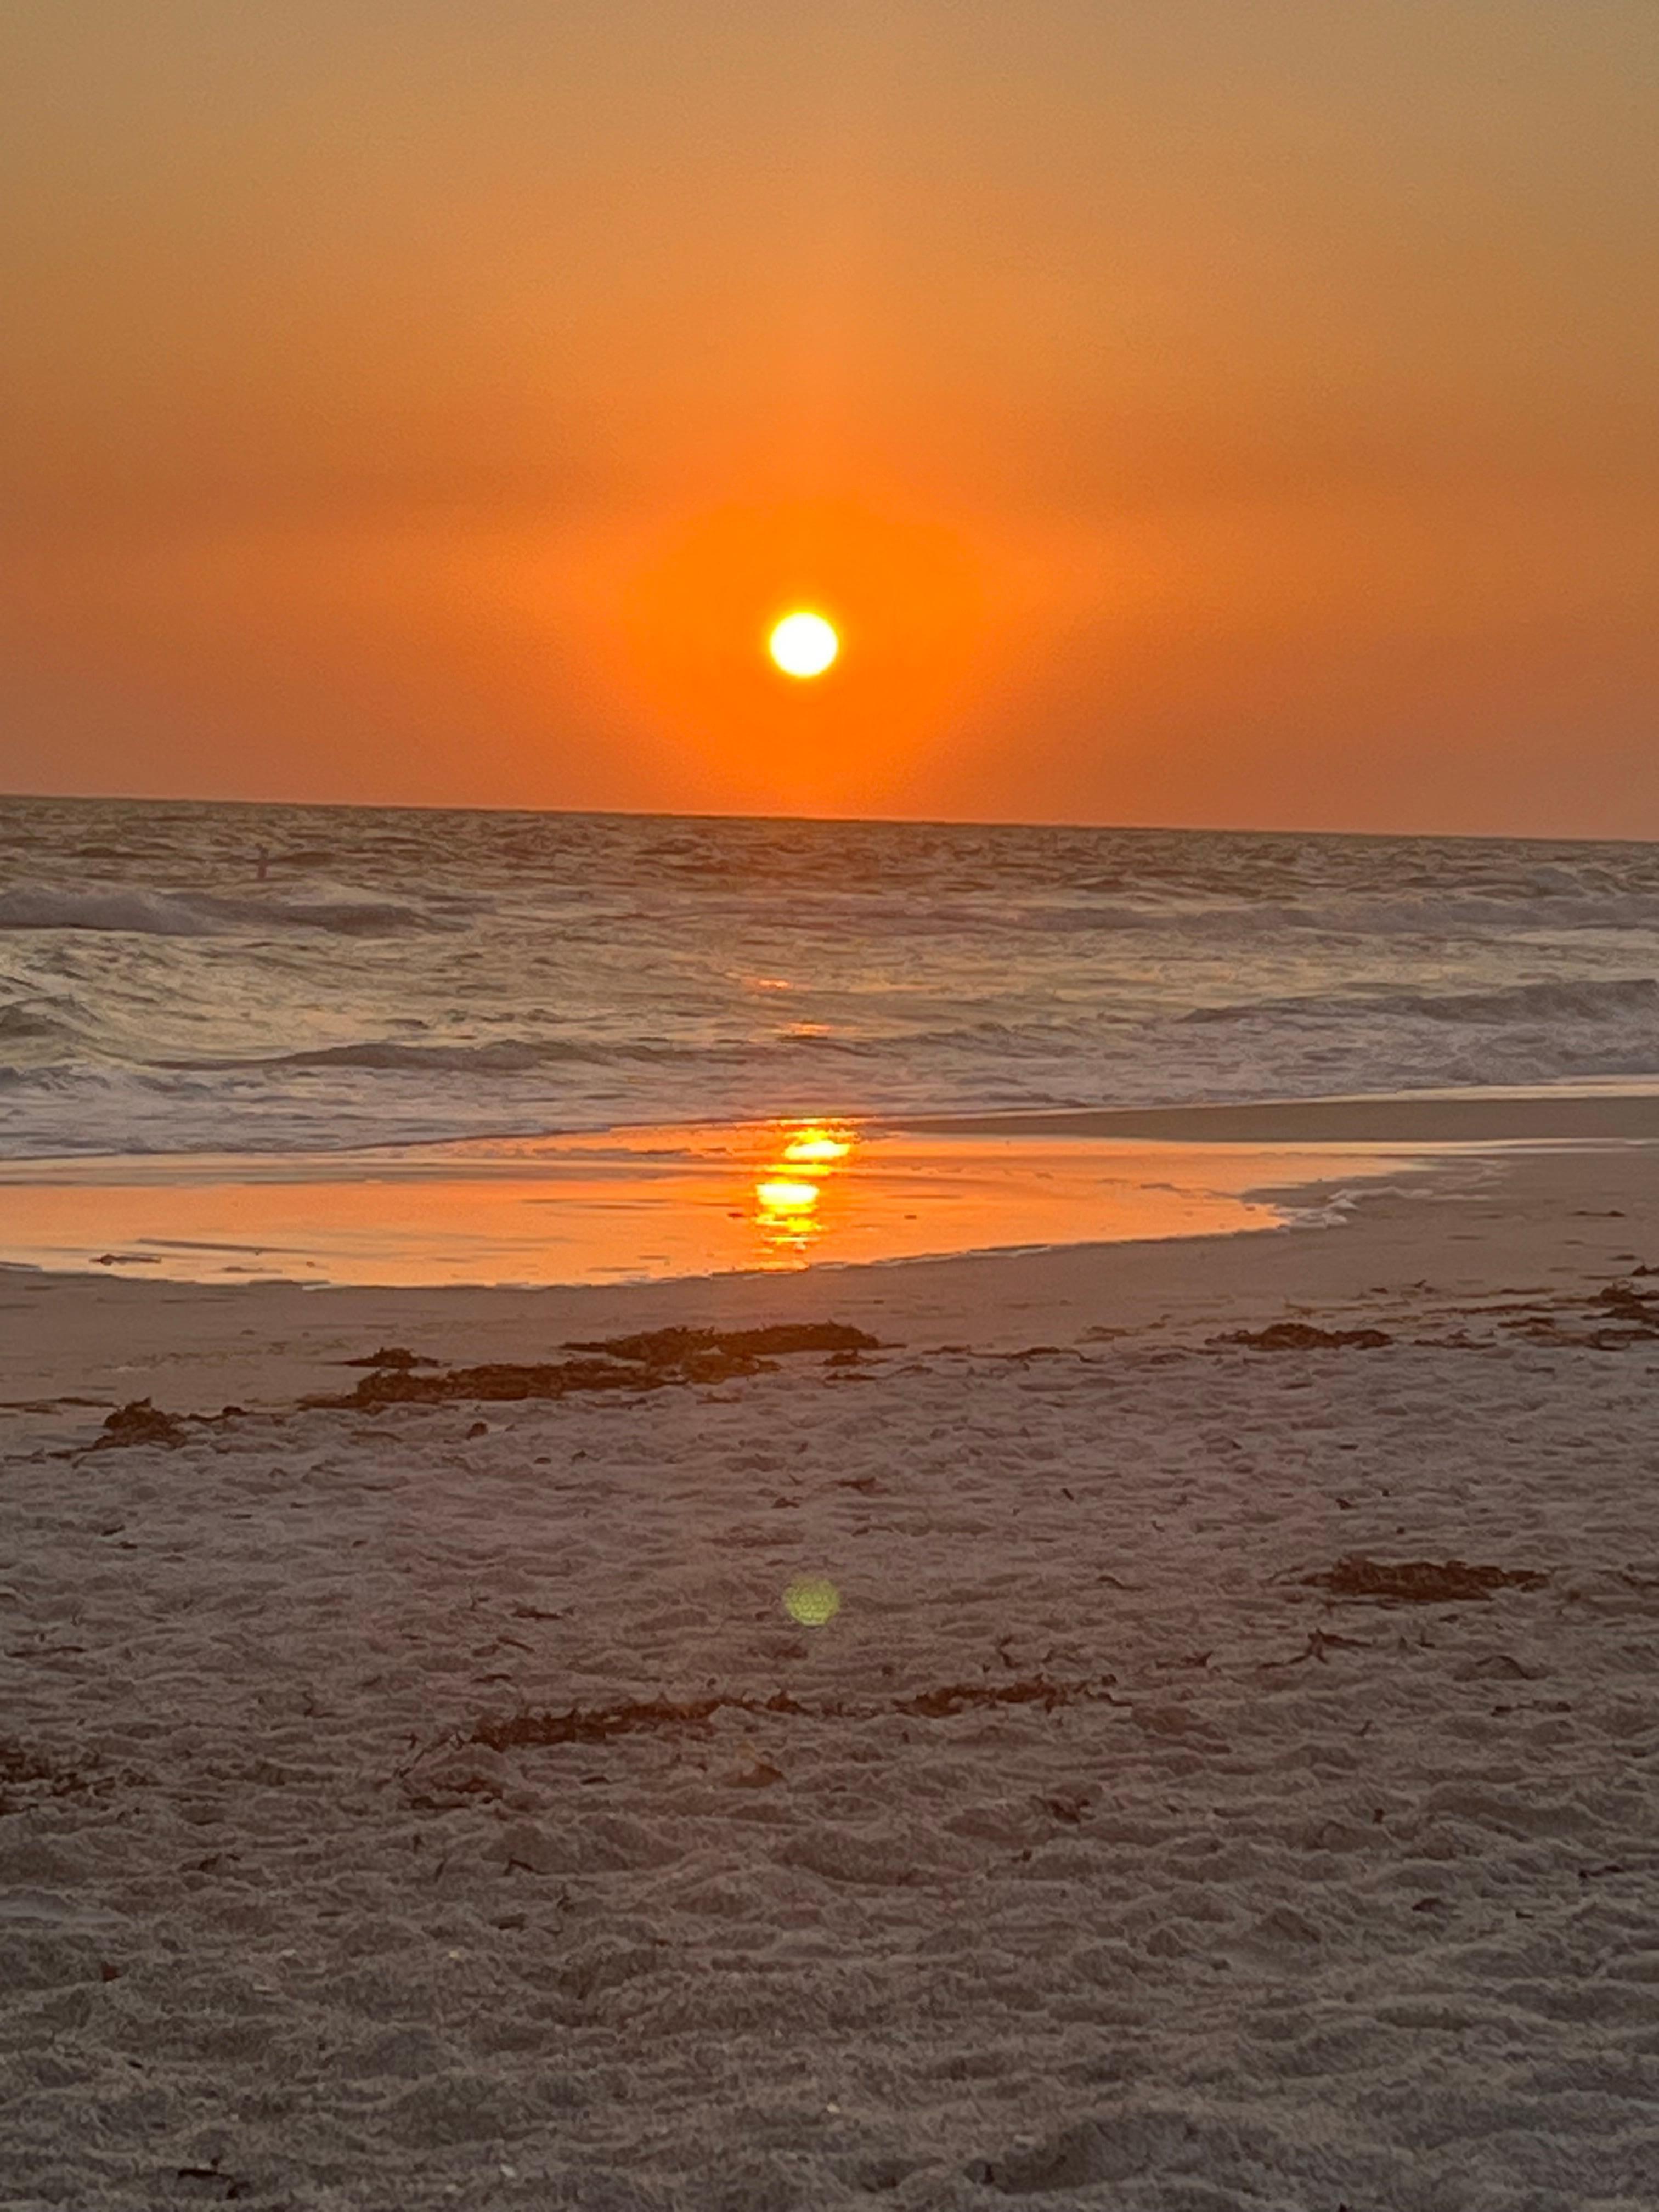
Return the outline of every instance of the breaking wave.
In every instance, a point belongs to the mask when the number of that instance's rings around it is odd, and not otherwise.
[[[594,1057],[590,1048],[555,1041],[499,1040],[472,1045],[423,1044],[367,1041],[276,1055],[264,1060],[183,1063],[198,1068],[351,1069],[393,1073],[475,1074],[522,1074],[566,1060]]]
[[[1659,1075],[1659,847],[1095,830],[0,800],[0,1157],[95,1152],[297,1150],[672,1121],[1131,1105]]]
[[[165,893],[143,888],[76,890],[28,885],[0,893],[0,930],[118,933],[185,939],[289,930],[318,931],[351,937],[464,927],[458,917],[433,913],[391,901],[368,897],[245,898],[208,893]]]
[[[1659,1014],[1659,980],[1648,975],[1571,981],[1526,983],[1493,991],[1436,994],[1403,991],[1283,997],[1195,1008],[1183,1018],[1189,1024],[1224,1024],[1287,1017],[1310,1018],[1339,1016],[1413,1019],[1449,1024],[1501,1024],[1543,1022],[1566,1024],[1610,1021],[1632,1014]]]
[[[32,931],[67,930],[164,936],[199,937],[215,933],[214,921],[193,910],[185,901],[143,890],[73,891],[27,887],[0,893],[0,930]]]

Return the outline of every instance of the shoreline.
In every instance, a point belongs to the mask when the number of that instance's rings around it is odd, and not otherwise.
[[[514,1148],[592,1145],[677,1130],[726,1133],[820,1121],[899,1133],[1153,1138],[1174,1143],[1480,1142],[1659,1138],[1659,1076],[1591,1076],[1534,1085],[1485,1085],[1227,1100],[1200,1099],[1141,1106],[1048,1105],[928,1110],[849,1108],[672,1123],[610,1120],[564,1127],[515,1127],[308,1148],[0,1153],[0,1186],[57,1171],[94,1177],[112,1165],[151,1169],[160,1179],[173,1165],[280,1173],[290,1164],[351,1165],[370,1161],[408,1161],[469,1154],[507,1156]]]
[[[1192,1172],[1229,1153],[1240,1166],[1225,1224],[1184,1234],[1146,1233],[904,1255],[857,1256],[606,1282],[332,1284],[270,1278],[170,1280],[149,1269],[52,1269],[0,1262],[0,1408],[95,1398],[101,1411],[143,1395],[180,1407],[288,1402],[338,1381],[338,1362],[395,1343],[451,1360],[543,1359],[563,1340],[650,1328],[842,1321],[920,1346],[967,1342],[1002,1353],[1041,1343],[1274,1319],[1309,1304],[1354,1313],[1376,1304],[1552,1293],[1565,1279],[1603,1282],[1659,1261],[1659,1201],[1644,1131],[1659,1119],[1659,1096],[1622,1091],[1595,1096],[1427,1097],[1168,1109],[1155,1116],[1112,1115],[1113,1137],[1099,1134],[1102,1115],[1041,1117],[1052,1143],[1081,1152],[1134,1146],[1125,1124],[1141,1126],[1141,1162],[1181,1155]],[[1415,1144],[1357,1150],[1359,1120],[1399,1104],[1414,1109]],[[972,1146],[1015,1152],[1030,1138],[1032,1117],[979,1117]],[[1340,1125],[1344,1136],[1268,1144],[1259,1132],[1291,1125],[1300,1132]],[[1165,1133],[1174,1122],[1212,1133],[1181,1144]],[[1445,1137],[1449,1126],[1481,1127],[1485,1141]],[[1550,1135],[1514,1134],[1537,1125],[1539,1109],[1550,1109]]]
[[[931,1263],[1275,1231],[1362,1202],[1365,1192],[1401,1176],[1430,1188],[1481,1180],[1514,1155],[1659,1143],[1659,1086],[1420,1094],[1166,1108],[625,1128],[568,1137],[446,1142],[319,1154],[95,1156],[0,1163],[0,1267],[194,1284],[265,1282],[374,1289],[460,1286],[523,1291],[785,1275],[826,1267]]]
[[[1329,1144],[1510,1144],[1659,1141],[1659,1086],[1620,1081],[1618,1088],[1570,1085],[1385,1093],[1228,1103],[1199,1103],[1152,1109],[1083,1109],[895,1119],[890,1125],[915,1131],[983,1135],[1042,1134],[1220,1145]]]
[[[1462,1154],[1462,1176],[1405,1175],[1342,1196],[1342,1215],[1317,1223],[1302,1188],[1303,1219],[1259,1231],[1050,1246],[1045,1249],[614,1284],[522,1288],[477,1285],[351,1287],[275,1281],[191,1283],[0,1267],[0,1401],[13,1407],[95,1398],[101,1408],[146,1395],[177,1408],[286,1402],[338,1382],[339,1363],[394,1343],[451,1361],[544,1359],[566,1340],[652,1328],[842,1321],[919,1349],[958,1343],[995,1352],[1123,1334],[1176,1336],[1196,1328],[1265,1322],[1313,1308],[1339,1315],[1558,1293],[1567,1282],[1592,1286],[1659,1263],[1659,1188],[1643,1146],[1622,1144]]]

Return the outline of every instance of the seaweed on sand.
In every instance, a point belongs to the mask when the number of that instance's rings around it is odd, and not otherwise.
[[[89,1449],[95,1450],[143,1444],[157,1444],[173,1449],[188,1440],[182,1420],[157,1408],[148,1397],[127,1403],[105,1418],[100,1436]]]
[[[1376,1328],[1339,1329],[1328,1330],[1300,1322],[1279,1322],[1257,1331],[1238,1330],[1210,1339],[1211,1346],[1235,1346],[1259,1352],[1269,1352],[1340,1347],[1359,1349],[1382,1348],[1394,1341],[1388,1334]]]
[[[7,1790],[37,1784],[46,1785],[44,1794],[60,1795],[71,1784],[52,1762],[16,1740],[0,1738],[0,1814],[14,1809]]]
[[[1545,1308],[1526,1304],[1516,1308],[1491,1310],[1505,1313],[1502,1326],[1537,1343],[1607,1351],[1625,1351],[1659,1339],[1659,1297],[1625,1280],[1609,1283],[1582,1302],[1575,1300]]]
[[[655,1368],[680,1369],[711,1356],[732,1359],[757,1359],[814,1351],[835,1354],[879,1349],[879,1340],[850,1325],[831,1322],[779,1324],[728,1331],[677,1327],[597,1340],[574,1340],[564,1346],[567,1351],[602,1354]]]
[[[804,1710],[787,1692],[780,1692],[769,1700],[730,1694],[678,1702],[665,1698],[627,1700],[608,1708],[572,1709],[563,1713],[521,1713],[503,1722],[478,1721],[470,1739],[497,1751],[527,1746],[545,1747],[564,1743],[597,1743],[638,1732],[704,1732],[718,1711],[736,1711],[750,1713],[799,1713]]]
[[[626,1701],[605,1708],[572,1708],[564,1712],[522,1712],[503,1721],[479,1720],[469,1739],[498,1752],[517,1747],[601,1742],[635,1733],[705,1732],[720,1711],[823,1719],[871,1719],[890,1714],[908,1718],[946,1719],[969,1710],[1031,1705],[1047,1713],[1073,1703],[1109,1700],[1109,1674],[1088,1681],[1062,1681],[1039,1674],[1010,1682],[948,1685],[868,1705],[848,1705],[835,1700],[805,1705],[782,1689],[764,1698],[735,1693],[680,1701],[660,1698]]]
[[[84,1768],[14,1738],[0,1735],[0,1816],[14,1813],[50,1799],[82,1795],[104,1795],[123,1784],[137,1784],[145,1778],[130,1770],[99,1771],[95,1758]]]
[[[416,1372],[413,1364],[387,1364],[382,1354],[348,1395],[312,1397],[303,1401],[309,1407],[373,1408],[393,1404],[556,1400],[577,1392],[611,1389],[636,1391],[678,1384],[711,1384],[767,1371],[772,1356],[813,1351],[837,1352],[878,1348],[878,1340],[844,1324],[825,1322],[721,1332],[711,1329],[672,1328],[564,1346],[578,1357],[540,1364],[493,1363]]]
[[[1504,1588],[1530,1589],[1541,1587],[1548,1577],[1540,1571],[1472,1565],[1455,1559],[1439,1564],[1428,1561],[1378,1562],[1356,1553],[1341,1557],[1331,1568],[1302,1577],[1304,1585],[1326,1589],[1333,1597],[1391,1604],[1486,1601],[1495,1590]]]
[[[557,1400],[574,1391],[654,1387],[674,1377],[642,1376],[639,1371],[607,1360],[586,1359],[527,1364],[497,1363],[424,1372],[402,1369],[376,1369],[365,1375],[349,1395],[310,1396],[301,1402],[307,1408],[373,1409],[395,1404],[437,1404],[458,1401],[513,1402],[531,1400]]]
[[[1629,1282],[1618,1282],[1605,1285],[1589,1302],[1620,1321],[1631,1324],[1647,1334],[1659,1334],[1659,1297],[1651,1292],[1638,1291]],[[1648,1273],[1652,1270],[1638,1270]]]

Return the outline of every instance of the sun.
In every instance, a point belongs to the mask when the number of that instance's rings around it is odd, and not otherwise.
[[[822,616],[812,611],[800,611],[789,613],[776,623],[769,635],[769,648],[772,659],[781,672],[795,678],[814,678],[827,671],[837,658],[840,642],[835,628]]]

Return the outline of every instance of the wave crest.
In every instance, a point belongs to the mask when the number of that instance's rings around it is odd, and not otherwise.
[[[278,1056],[256,1064],[265,1066],[298,1069],[337,1067],[391,1072],[513,1074],[529,1073],[557,1061],[590,1056],[580,1047],[547,1041],[498,1040],[475,1045],[426,1045],[369,1041],[318,1048]]]
[[[1502,1024],[1520,1021],[1586,1022],[1613,1020],[1626,1015],[1659,1012],[1659,980],[1648,975],[1565,982],[1537,982],[1480,993],[1370,992],[1268,999],[1194,1009],[1181,1018],[1187,1024],[1225,1024],[1283,1016],[1316,1018],[1349,1014],[1370,1018],[1380,1016],[1455,1024]]]
[[[0,892],[0,931],[70,931],[193,938],[290,929],[358,936],[453,929],[462,924],[397,902],[362,896],[314,896],[302,900],[238,897],[216,894],[167,893],[143,888],[73,890],[48,886],[24,886]]]
[[[0,930],[33,931],[68,930],[198,938],[215,933],[215,924],[178,899],[145,890],[105,890],[71,891],[46,887],[24,887],[0,893]]]

